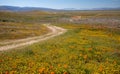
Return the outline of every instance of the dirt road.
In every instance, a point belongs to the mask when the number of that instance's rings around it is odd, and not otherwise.
[[[41,41],[46,40],[51,38],[62,34],[66,32],[67,30],[60,27],[54,26],[48,24],[44,24],[45,26],[51,30],[52,31],[47,34],[40,36],[34,37],[23,39],[15,40],[7,42],[1,42],[6,45],[2,46],[0,46],[0,51],[2,51],[12,49],[19,47],[20,47],[33,44],[34,43],[40,42]]]

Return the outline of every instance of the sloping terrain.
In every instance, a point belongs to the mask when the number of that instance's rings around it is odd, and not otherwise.
[[[31,38],[21,39],[20,40],[14,40],[9,42],[1,42],[1,45],[3,43],[3,44],[6,44],[5,46],[2,46],[0,47],[0,51],[2,51],[2,50],[8,50],[9,49],[17,48],[17,47],[25,46],[25,45],[29,45],[34,43],[39,42],[53,37],[59,35],[67,31],[64,29],[59,27],[53,26],[52,25],[46,25],[47,28],[49,28],[51,31],[51,32],[42,36],[32,37]],[[8,44],[8,45],[7,45]]]

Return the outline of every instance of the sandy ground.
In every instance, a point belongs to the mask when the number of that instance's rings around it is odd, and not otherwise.
[[[22,39],[10,41],[8,42],[9,41],[4,42],[0,42],[0,43],[4,44],[4,46],[0,46],[0,51],[2,51],[16,48],[24,46],[30,45],[34,43],[35,43],[49,39],[62,34],[66,32],[67,30],[60,27],[55,26],[47,24],[43,24],[52,31],[50,31],[50,32],[44,35],[40,36],[33,37],[29,38]]]

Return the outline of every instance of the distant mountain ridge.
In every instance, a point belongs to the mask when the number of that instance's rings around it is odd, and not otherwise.
[[[55,9],[49,8],[37,7],[23,7],[11,6],[0,6],[0,10],[5,11],[28,11],[39,10],[48,11],[57,10]]]
[[[120,10],[120,7],[116,8],[100,8],[86,9],[79,9],[71,8],[57,9],[48,8],[40,7],[25,7],[11,6],[0,6],[0,11],[17,11],[15,12],[20,11],[30,11],[37,10],[48,11],[52,11],[63,10],[68,11],[81,10]]]
[[[94,8],[91,10],[120,10],[120,7],[116,7],[118,8]]]

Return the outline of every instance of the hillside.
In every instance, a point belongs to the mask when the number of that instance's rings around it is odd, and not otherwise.
[[[54,9],[48,8],[36,7],[23,7],[11,6],[0,6],[0,10],[5,11],[29,11],[38,10],[49,11],[56,10]]]
[[[39,7],[25,7],[11,6],[0,6],[0,11],[12,11],[16,12],[23,11],[32,11],[36,10],[45,11],[73,11],[86,10],[120,10],[120,7],[114,8],[99,8],[85,9],[80,9],[70,8],[56,9],[49,8]]]
[[[1,11],[0,14],[0,50],[1,48],[0,55],[0,74],[25,74],[25,73],[29,74],[33,73],[34,74],[120,74],[120,11],[116,10],[112,11],[111,10],[103,11],[70,11],[55,12],[47,11],[41,11],[36,10],[32,11],[17,12],[5,11]],[[47,27],[42,24],[50,24],[53,29],[49,31],[48,27]],[[46,34],[48,35],[47,36],[51,36],[49,39],[45,40],[46,38]],[[64,35],[62,30],[60,29],[67,29],[67,32],[64,31]],[[38,37],[43,38],[43,41],[39,41]],[[30,45],[29,46],[30,43],[35,43]]]

